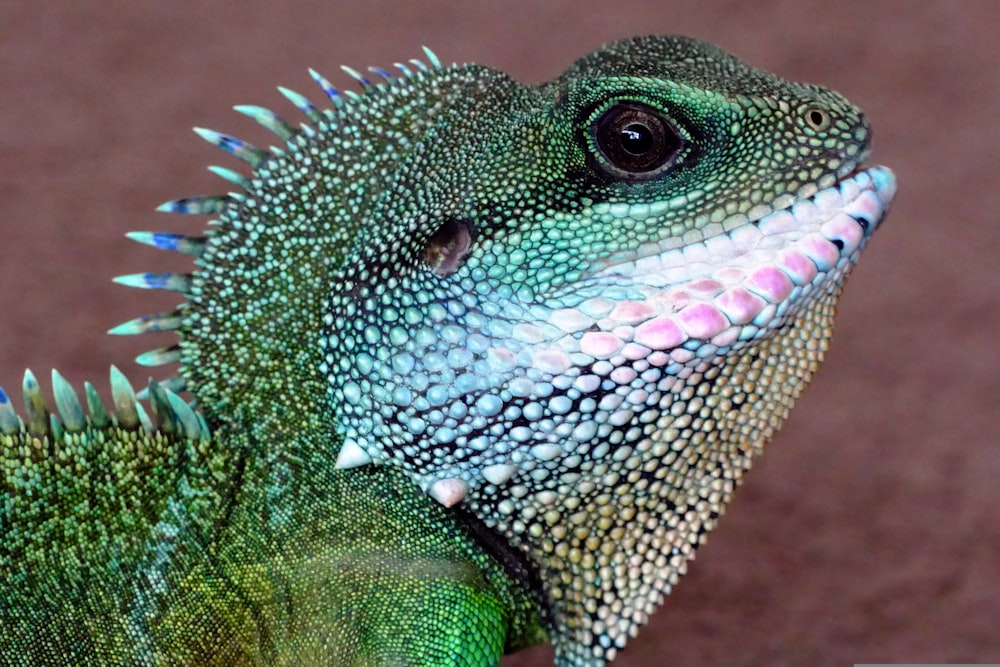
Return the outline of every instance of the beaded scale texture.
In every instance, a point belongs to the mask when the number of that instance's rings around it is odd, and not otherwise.
[[[180,362],[179,375],[150,385],[151,420],[122,376],[113,370],[111,414],[88,384],[86,417],[76,393],[55,373],[52,384],[59,416],[49,415],[33,375],[25,377],[26,421],[0,389],[0,450],[5,498],[0,563],[9,574],[0,615],[0,650],[2,664],[111,662],[235,664],[496,664],[501,653],[550,639],[559,665],[602,665],[614,658],[676,583],[758,452],[778,428],[822,359],[843,280],[892,201],[896,183],[888,168],[859,168],[869,151],[870,132],[861,112],[836,93],[757,71],[709,44],[681,37],[646,37],[613,43],[583,58],[553,82],[531,87],[480,65],[442,66],[434,55],[399,66],[399,77],[373,67],[378,83],[346,67],[363,92],[340,91],[312,71],[331,104],[321,109],[293,90],[280,90],[307,119],[296,127],[261,106],[236,107],[279,137],[282,145],[266,150],[206,129],[198,134],[251,166],[249,175],[213,166],[237,191],[168,202],[161,211],[215,216],[204,236],[135,232],[133,240],[196,257],[192,275],[141,273],[116,279],[133,287],[175,290],[187,298],[177,310],[126,322],[111,333],[176,330],[180,343],[139,356],[147,366]],[[187,390],[196,410],[176,394]]]

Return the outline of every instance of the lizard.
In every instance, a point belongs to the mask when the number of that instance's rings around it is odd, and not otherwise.
[[[612,661],[683,575],[753,461],[778,428],[822,360],[845,279],[891,204],[897,186],[891,169],[865,166],[872,132],[861,111],[836,92],[764,73],[703,40],[675,36],[622,39],[583,56],[554,81],[530,86],[482,65],[443,65],[434,54],[366,74],[344,67],[361,91],[341,90],[310,69],[329,104],[318,106],[292,89],[278,89],[304,117],[297,126],[261,106],[236,106],[280,139],[269,150],[204,128],[196,132],[250,169],[211,168],[233,191],[170,201],[160,211],[212,217],[201,234],[132,232],[134,242],[193,256],[192,273],[140,273],[115,279],[130,287],[175,291],[184,297],[177,309],[125,322],[111,334],[174,331],[179,342],[140,355],[141,365],[180,364],[178,373],[137,391],[112,367],[108,407],[89,382],[80,394],[53,370],[54,412],[30,370],[23,379],[24,411],[0,388],[0,569],[0,663],[5,665],[168,664],[496,665],[503,654],[549,640],[558,665],[602,665]]]

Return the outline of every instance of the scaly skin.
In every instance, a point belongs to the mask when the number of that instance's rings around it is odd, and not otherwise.
[[[180,343],[139,357],[149,366],[180,361],[180,373],[148,390],[155,426],[118,372],[112,372],[113,408],[108,415],[89,386],[87,417],[73,389],[53,375],[58,417],[49,416],[34,376],[25,377],[26,418],[19,418],[0,390],[0,462],[2,466],[0,664],[173,664],[496,665],[502,653],[550,639],[559,665],[601,665],[612,659],[679,579],[756,455],[781,423],[822,359],[843,281],[892,199],[896,183],[887,168],[860,170],[871,136],[860,112],[838,94],[754,70],[711,45],[683,38],[640,38],[612,44],[581,59],[556,81],[532,87],[480,66],[401,65],[403,76],[375,84],[354,72],[365,92],[341,93],[314,74],[333,106],[320,111],[301,95],[282,90],[309,122],[298,129],[259,107],[237,107],[282,138],[283,148],[266,151],[204,129],[201,135],[252,166],[248,176],[215,167],[239,192],[170,202],[162,210],[216,216],[204,237],[135,233],[138,242],[197,256],[192,275],[142,274],[118,279],[129,286],[180,290],[188,299],[177,311],[126,322],[112,333],[175,330]],[[197,413],[173,392],[193,395]]]

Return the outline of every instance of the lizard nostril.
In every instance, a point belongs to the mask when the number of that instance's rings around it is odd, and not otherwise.
[[[428,240],[424,254],[425,261],[436,274],[442,277],[448,276],[458,269],[468,254],[474,238],[474,227],[471,220],[448,218]]]
[[[829,112],[819,108],[813,108],[807,109],[804,114],[804,118],[811,129],[818,132],[824,131],[830,127],[832,120]]]

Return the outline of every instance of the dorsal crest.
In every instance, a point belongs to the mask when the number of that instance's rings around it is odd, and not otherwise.
[[[192,390],[202,407],[218,416],[213,407],[231,403],[232,393],[248,389],[272,368],[277,349],[292,350],[292,334],[301,337],[319,331],[319,302],[308,304],[299,295],[312,294],[315,300],[322,299],[324,266],[334,265],[350,242],[353,223],[347,219],[372,201],[379,186],[379,166],[397,159],[422,119],[419,111],[427,105],[427,78],[445,69],[435,54],[425,47],[424,58],[396,64],[397,76],[379,67],[370,68],[370,77],[346,66],[342,69],[361,86],[361,92],[338,89],[314,69],[308,72],[330,103],[322,108],[298,92],[280,86],[279,92],[306,117],[298,126],[260,105],[238,105],[234,110],[253,119],[281,140],[279,145],[264,149],[230,135],[197,127],[197,135],[250,166],[249,174],[216,165],[208,168],[236,189],[228,194],[187,197],[165,202],[158,211],[211,217],[207,231],[195,234],[141,231],[128,234],[131,240],[160,249],[194,256],[197,268],[188,274],[151,272],[121,276],[114,281],[130,287],[178,292],[187,300],[176,309],[137,318],[110,329],[111,334],[128,335],[164,331],[177,331],[181,341],[137,356],[140,365],[157,366],[180,362],[181,372],[160,382],[172,392]],[[296,304],[273,304],[274,281],[286,281],[287,294],[296,293]],[[254,351],[244,337],[246,331],[261,334],[260,346]],[[236,337],[244,358],[235,360],[229,345]],[[263,361],[260,367],[247,369],[247,356]],[[302,379],[274,378],[278,385]],[[374,157],[367,165],[359,157]],[[296,340],[307,347],[315,342]]]

